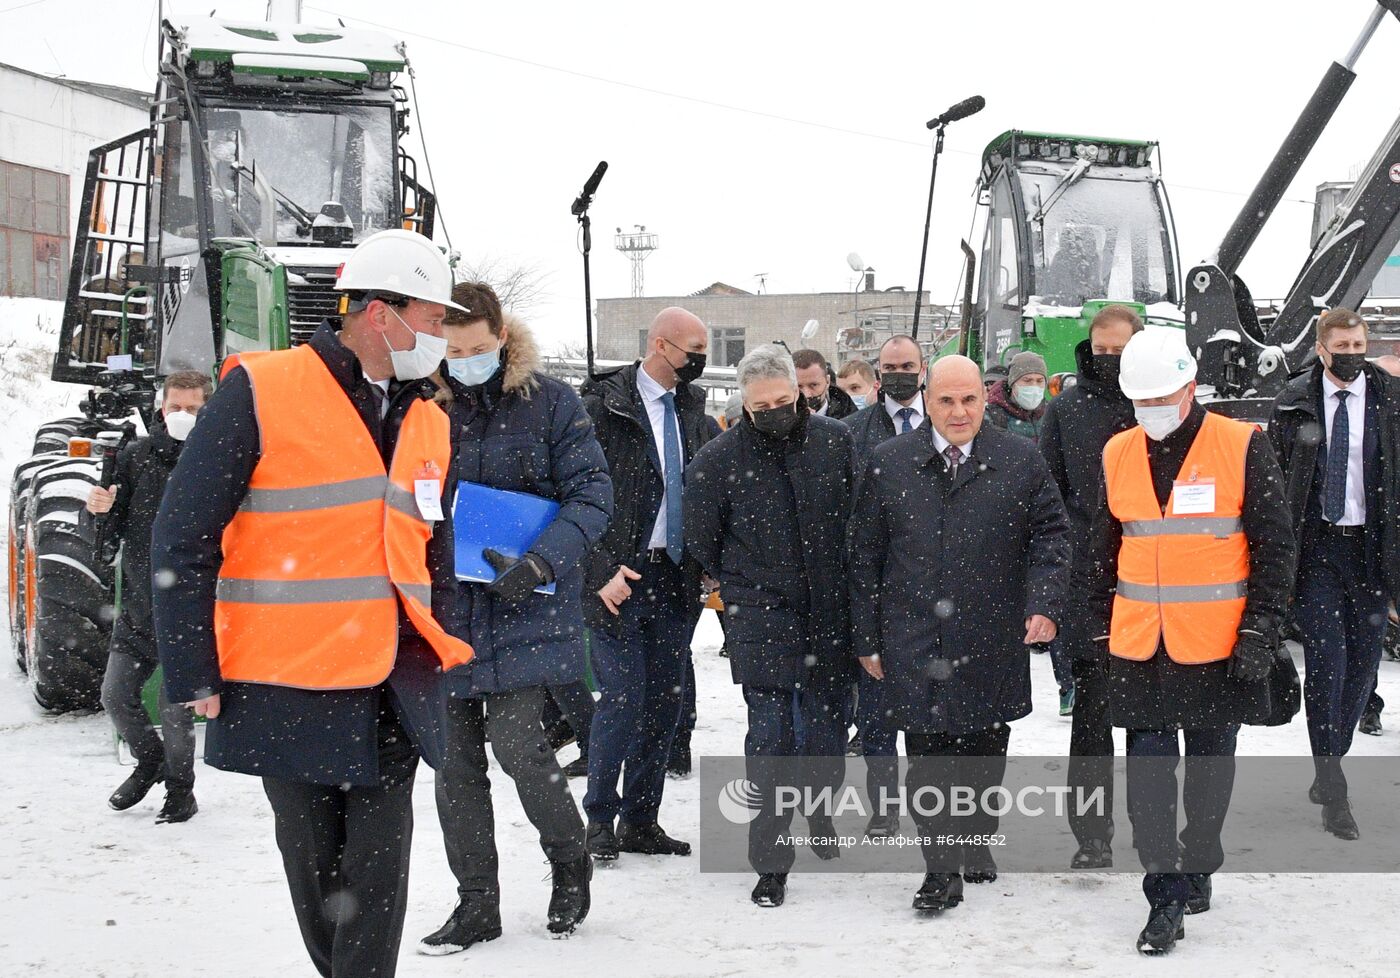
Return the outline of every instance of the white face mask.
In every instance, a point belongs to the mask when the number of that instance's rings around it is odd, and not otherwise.
[[[173,411],[164,414],[164,424],[169,435],[178,442],[184,442],[196,424],[197,416],[186,411]]]
[[[1017,404],[1026,411],[1033,411],[1039,407],[1044,398],[1045,388],[1041,386],[1022,385],[1015,388],[1014,397]]]
[[[854,405],[858,409],[864,409],[867,405],[867,395],[859,394],[851,394],[850,396]]]
[[[1135,419],[1143,428],[1148,437],[1155,441],[1162,441],[1180,427],[1184,420],[1181,414],[1181,401],[1174,404],[1134,408]]]
[[[436,337],[420,332],[413,331],[391,306],[385,305],[398,321],[415,336],[415,344],[413,348],[405,351],[395,350],[390,346],[391,361],[396,379],[405,382],[426,378],[438,368],[446,356],[448,343],[445,337]],[[386,346],[390,345],[385,337]]]

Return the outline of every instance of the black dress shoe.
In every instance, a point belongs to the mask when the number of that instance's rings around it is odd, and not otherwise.
[[[1352,813],[1349,801],[1344,800],[1323,805],[1323,818],[1324,828],[1336,837],[1348,841],[1359,839],[1359,828]]]
[[[562,862],[551,860],[552,878],[552,892],[548,910],[547,930],[552,934],[560,936],[571,935],[587,916],[591,905],[590,885],[593,872],[592,858],[586,853],[578,859]]]
[[[1185,906],[1181,903],[1175,902],[1151,909],[1147,924],[1137,939],[1136,947],[1139,952],[1148,955],[1161,955],[1170,952],[1178,941],[1185,937],[1184,924]]]
[[[884,838],[891,838],[897,836],[900,832],[900,819],[898,814],[876,814],[871,817],[864,833],[867,839]]]
[[[167,794],[162,808],[155,819],[157,824],[181,823],[190,820],[198,811],[198,806],[190,786],[170,784],[167,788]]]
[[[650,855],[666,855],[687,856],[691,855],[691,844],[669,837],[655,821],[637,825],[623,822],[619,823],[616,835],[617,848],[623,852]]]
[[[570,779],[583,777],[586,778],[588,774],[588,756],[582,755],[565,766],[561,769],[565,777]]]
[[[494,905],[463,901],[459,903],[442,927],[419,941],[417,948],[418,953],[433,956],[447,955],[464,951],[474,944],[487,942],[502,936],[499,908]]]
[[[751,894],[752,902],[761,907],[778,907],[784,903],[787,877],[788,873],[761,873],[759,879]]]
[[[546,739],[551,749],[556,752],[569,744],[574,743],[576,739],[574,732],[566,720],[560,719],[549,725],[545,731]]]
[[[927,873],[920,888],[915,894],[912,905],[913,909],[921,913],[939,912],[955,907],[961,903],[963,898],[963,881],[960,875],[953,873]]]
[[[975,884],[994,882],[998,878],[997,867],[988,846],[969,846],[964,849],[964,857],[962,877],[966,883]]]
[[[689,739],[682,743],[678,737],[672,749],[666,767],[667,776],[674,779],[682,779],[688,777],[692,770],[692,760]]]
[[[1100,839],[1089,839],[1082,843],[1072,858],[1071,863],[1071,869],[1102,869],[1111,868],[1113,864],[1113,857],[1111,845],[1108,841]]]
[[[1383,730],[1379,711],[1368,711],[1364,712],[1360,720],[1358,727],[1359,732],[1367,735],[1378,736],[1382,734]]]
[[[814,817],[808,817],[808,825],[811,851],[820,859],[824,861],[829,861],[840,857],[841,853],[837,833],[830,818]]]
[[[166,780],[166,766],[162,764],[154,768],[144,768],[139,765],[112,794],[109,798],[109,805],[113,810],[122,811],[129,809],[142,800],[156,784]]]
[[[1206,912],[1211,908],[1212,888],[1212,879],[1210,874],[1198,873],[1187,874],[1190,890],[1189,895],[1184,906],[1184,914],[1191,915]]]
[[[596,860],[606,862],[615,861],[619,855],[620,848],[618,839],[610,823],[591,822],[587,825],[586,836],[586,851]]]

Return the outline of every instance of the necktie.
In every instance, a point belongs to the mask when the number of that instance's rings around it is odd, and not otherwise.
[[[961,449],[957,446],[951,444],[943,450],[943,454],[947,460],[950,472],[955,474],[959,465],[963,460],[965,456]]]
[[[911,418],[915,410],[911,407],[903,407],[897,413],[902,425],[899,433],[907,433],[913,429]]]
[[[665,487],[665,509],[667,522],[666,541],[666,551],[671,560],[677,565],[681,563],[683,552],[682,503],[683,485],[681,452],[679,443],[677,417],[674,392],[668,391],[661,396],[664,408],[663,437],[663,456]]]
[[[1347,469],[1349,457],[1349,420],[1346,400],[1351,392],[1340,389],[1336,394],[1338,400],[1328,441],[1324,488],[1324,516],[1329,522],[1336,523],[1342,519],[1345,510]]]

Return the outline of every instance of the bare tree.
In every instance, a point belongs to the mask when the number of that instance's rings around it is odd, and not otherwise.
[[[473,262],[461,261],[456,270],[457,280],[483,282],[491,286],[500,300],[504,310],[522,314],[535,307],[545,294],[549,276],[534,262],[515,262],[499,256],[487,255]]]

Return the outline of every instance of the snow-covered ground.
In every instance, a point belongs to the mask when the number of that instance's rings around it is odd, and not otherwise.
[[[412,952],[416,939],[438,927],[455,900],[433,805],[432,771],[422,767],[415,792],[416,832],[407,924],[399,974],[408,978],[451,975],[532,976],[547,974],[654,976],[750,975],[1185,975],[1397,975],[1394,911],[1400,903],[1400,875],[1221,875],[1212,912],[1187,922],[1187,938],[1168,960],[1141,960],[1130,945],[1146,917],[1137,876],[1128,874],[1006,875],[994,884],[969,888],[965,905],[936,919],[916,919],[909,908],[916,875],[794,875],[785,907],[762,911],[749,903],[750,875],[699,874],[697,860],[628,856],[595,875],[592,915],[572,940],[550,940],[543,927],[549,871],[508,779],[495,775],[496,828],[502,859],[504,937],[458,956],[426,959]],[[34,705],[4,637],[0,641],[0,974],[57,978],[156,978],[181,973],[236,978],[313,974],[294,923],[265,798],[256,779],[199,768],[201,813],[183,826],[155,826],[160,791],[128,813],[111,813],[104,799],[128,771],[116,763],[109,726],[101,715],[48,717]],[[33,322],[47,314],[54,330],[53,304],[0,302],[0,489],[41,421],[70,412],[80,392],[40,379],[48,364],[6,349],[12,336],[29,351],[52,349],[52,335]],[[744,707],[718,649],[718,623],[707,613],[694,641],[700,719],[694,742],[696,756],[741,754]],[[1048,657],[1035,656],[1035,713],[1014,725],[1010,749],[1021,755],[1064,754],[1068,747],[1069,719],[1058,717]],[[698,839],[698,780],[668,781],[662,824],[680,838]],[[1307,754],[1306,731],[1301,719],[1282,729],[1245,728],[1242,754]],[[1382,738],[1357,736],[1357,754],[1400,754],[1400,715],[1393,711]],[[1400,705],[1400,663],[1382,663],[1382,695]]]

